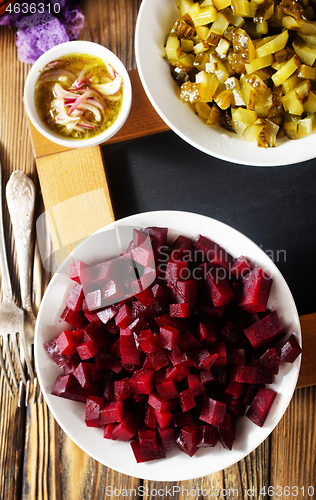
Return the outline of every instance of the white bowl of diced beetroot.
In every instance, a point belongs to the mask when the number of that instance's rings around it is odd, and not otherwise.
[[[162,211],[134,215],[113,223],[88,238],[65,260],[49,284],[39,311],[35,337],[35,357],[38,376],[45,399],[56,420],[71,439],[89,455],[108,467],[135,477],[163,481],[174,481],[200,477],[223,469],[239,461],[257,447],[273,430],[283,415],[293,395],[300,369],[301,337],[299,320],[294,301],[286,282],[273,262],[256,244],[234,229],[214,219],[186,212]]]

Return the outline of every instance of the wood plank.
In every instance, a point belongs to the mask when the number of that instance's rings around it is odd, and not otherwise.
[[[176,498],[178,500],[203,500],[215,498],[219,500],[226,500],[229,498],[247,498],[247,491],[251,497],[252,491],[260,491],[269,481],[269,440],[265,440],[257,449],[239,462],[231,466],[220,472],[214,473],[207,476],[191,480],[176,482],[170,482],[144,481],[143,485],[144,491],[148,492],[147,500],[154,500],[158,497],[154,493],[159,490],[164,493],[163,499],[167,500]]]
[[[301,328],[302,332],[302,340],[303,350],[300,373],[297,385],[297,388],[300,388],[316,384],[316,313],[305,315],[300,317]]]
[[[117,134],[104,144],[107,144],[129,140],[156,133],[162,132],[168,130],[169,128],[158,115],[148,99],[142,86],[137,70],[133,70],[129,72],[132,86],[132,105],[130,113],[125,123],[121,129]],[[52,154],[65,152],[71,149],[69,149],[54,143],[48,140],[37,131],[30,121],[28,121],[30,131],[33,150],[35,158],[38,158]]]
[[[280,498],[302,498],[316,499],[316,465],[315,460],[316,438],[316,419],[315,408],[316,386],[296,390],[294,396],[285,414],[271,435],[271,452],[270,456],[271,466],[271,474],[269,483],[275,490],[275,494],[272,498]],[[315,488],[308,493],[308,487]],[[282,491],[277,489],[280,485],[283,489]]]
[[[58,265],[62,262],[67,255],[84,239],[97,230],[114,221],[114,214],[104,166],[101,148],[97,146],[92,148],[74,149],[37,158],[36,162],[39,179],[44,202],[46,219],[49,225],[53,245]]]

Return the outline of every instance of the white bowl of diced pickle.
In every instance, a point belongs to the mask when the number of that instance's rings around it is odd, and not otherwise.
[[[297,3],[282,2],[277,6],[268,0],[263,3],[253,0],[206,0],[199,2],[192,0],[143,0],[138,15],[135,38],[136,58],[139,74],[146,93],[154,108],[169,127],[186,142],[201,151],[214,157],[234,163],[253,166],[278,166],[298,163],[315,157],[316,101],[316,22],[313,11],[307,2],[305,7]]]

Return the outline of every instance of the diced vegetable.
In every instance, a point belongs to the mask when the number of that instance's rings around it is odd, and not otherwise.
[[[231,450],[235,439],[235,421],[245,415],[257,425],[263,426],[276,393],[265,386],[271,384],[282,362],[294,362],[302,351],[294,333],[284,339],[284,327],[276,311],[270,311],[267,306],[273,280],[260,269],[253,268],[247,256],[234,258],[215,242],[200,234],[194,242],[181,235],[170,246],[167,240],[167,228],[150,227],[143,230],[134,230],[133,239],[123,257],[91,266],[78,262],[71,266],[70,275],[76,284],[67,297],[66,317],[75,323],[73,331],[64,331],[44,346],[47,353],[64,373],[56,378],[52,393],[57,396],[86,403],[85,422],[88,427],[104,428],[103,438],[130,441],[137,463],[164,458],[167,451],[175,446],[190,456],[194,455],[199,447],[214,447],[217,441],[226,449]],[[232,123],[239,133],[249,138],[257,134],[256,139],[270,145],[276,134],[276,124],[258,117],[254,110],[234,107]],[[132,266],[144,267],[150,262],[147,243],[150,238],[154,251],[156,280],[133,295],[127,287],[129,281],[123,273],[114,274],[130,256],[127,274]],[[114,283],[117,290],[125,282],[126,294],[119,303],[103,305],[95,312],[87,311],[87,295],[108,288],[104,283]],[[296,134],[304,134],[309,129],[311,117],[301,119],[294,115],[287,114],[285,123],[296,125]],[[260,95],[264,95],[267,89],[262,79],[256,75],[241,78]],[[169,259],[162,271],[158,273],[160,249],[167,251]],[[227,88],[218,94],[238,88],[239,80],[232,76]],[[301,95],[308,91],[304,79],[293,91]],[[89,293],[82,297],[83,282]]]
[[[299,3],[295,0],[283,0],[279,3],[269,0],[176,0],[180,15],[167,38],[165,58],[172,67],[172,76],[181,84],[180,99],[186,103],[193,104],[197,115],[209,126],[219,126],[235,132],[245,140],[256,142],[259,147],[276,147],[278,134],[282,131],[287,138],[296,139],[312,133],[316,126],[314,115],[316,111],[316,70],[314,66],[316,59],[316,18],[309,0]],[[249,123],[249,115],[241,116],[240,109],[256,111],[256,118]],[[298,116],[299,124],[288,119],[288,114]]]

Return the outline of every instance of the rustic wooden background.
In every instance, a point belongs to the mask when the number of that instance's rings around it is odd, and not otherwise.
[[[253,498],[268,499],[274,486],[276,498],[315,498],[315,494],[308,495],[308,486],[316,487],[315,451],[316,447],[315,386],[302,387],[296,390],[292,401],[281,422],[266,441],[247,457],[224,471],[195,480],[178,483],[160,483],[141,480],[120,474],[103,466],[89,457],[75,446],[59,427],[51,415],[45,403],[29,404],[27,409],[17,407],[17,399],[12,399],[7,391],[4,380],[1,374],[0,384],[0,500],[22,499],[27,500],[98,500],[112,498],[107,494],[106,487],[111,486],[119,489],[147,487],[149,494],[142,494],[139,498],[153,499],[153,489],[179,487],[181,492],[171,496],[166,489],[165,499],[171,498],[196,500],[198,489],[208,491],[198,499],[215,498],[211,494],[215,489],[224,490],[215,497],[223,500],[232,497],[232,489],[239,489],[239,498],[248,498],[244,491],[254,492]],[[37,188],[36,215],[40,214],[43,206],[29,132],[22,99],[24,82],[30,67],[17,60],[14,29],[0,27],[0,155],[4,187],[12,171],[19,169],[25,171],[33,180]],[[104,44],[121,58],[128,70],[135,70],[134,47],[134,31],[137,14],[141,0],[86,0],[83,4],[87,24],[80,38]],[[19,296],[15,252],[7,209],[4,202],[4,219],[13,288],[17,303]],[[37,252],[35,252],[34,265],[34,305],[36,310],[50,277],[41,267]],[[312,349],[316,349],[311,334],[316,335],[315,317],[311,315],[302,319]],[[300,385],[310,384],[314,379],[315,367],[310,365]],[[138,498],[133,494],[128,498]]]

